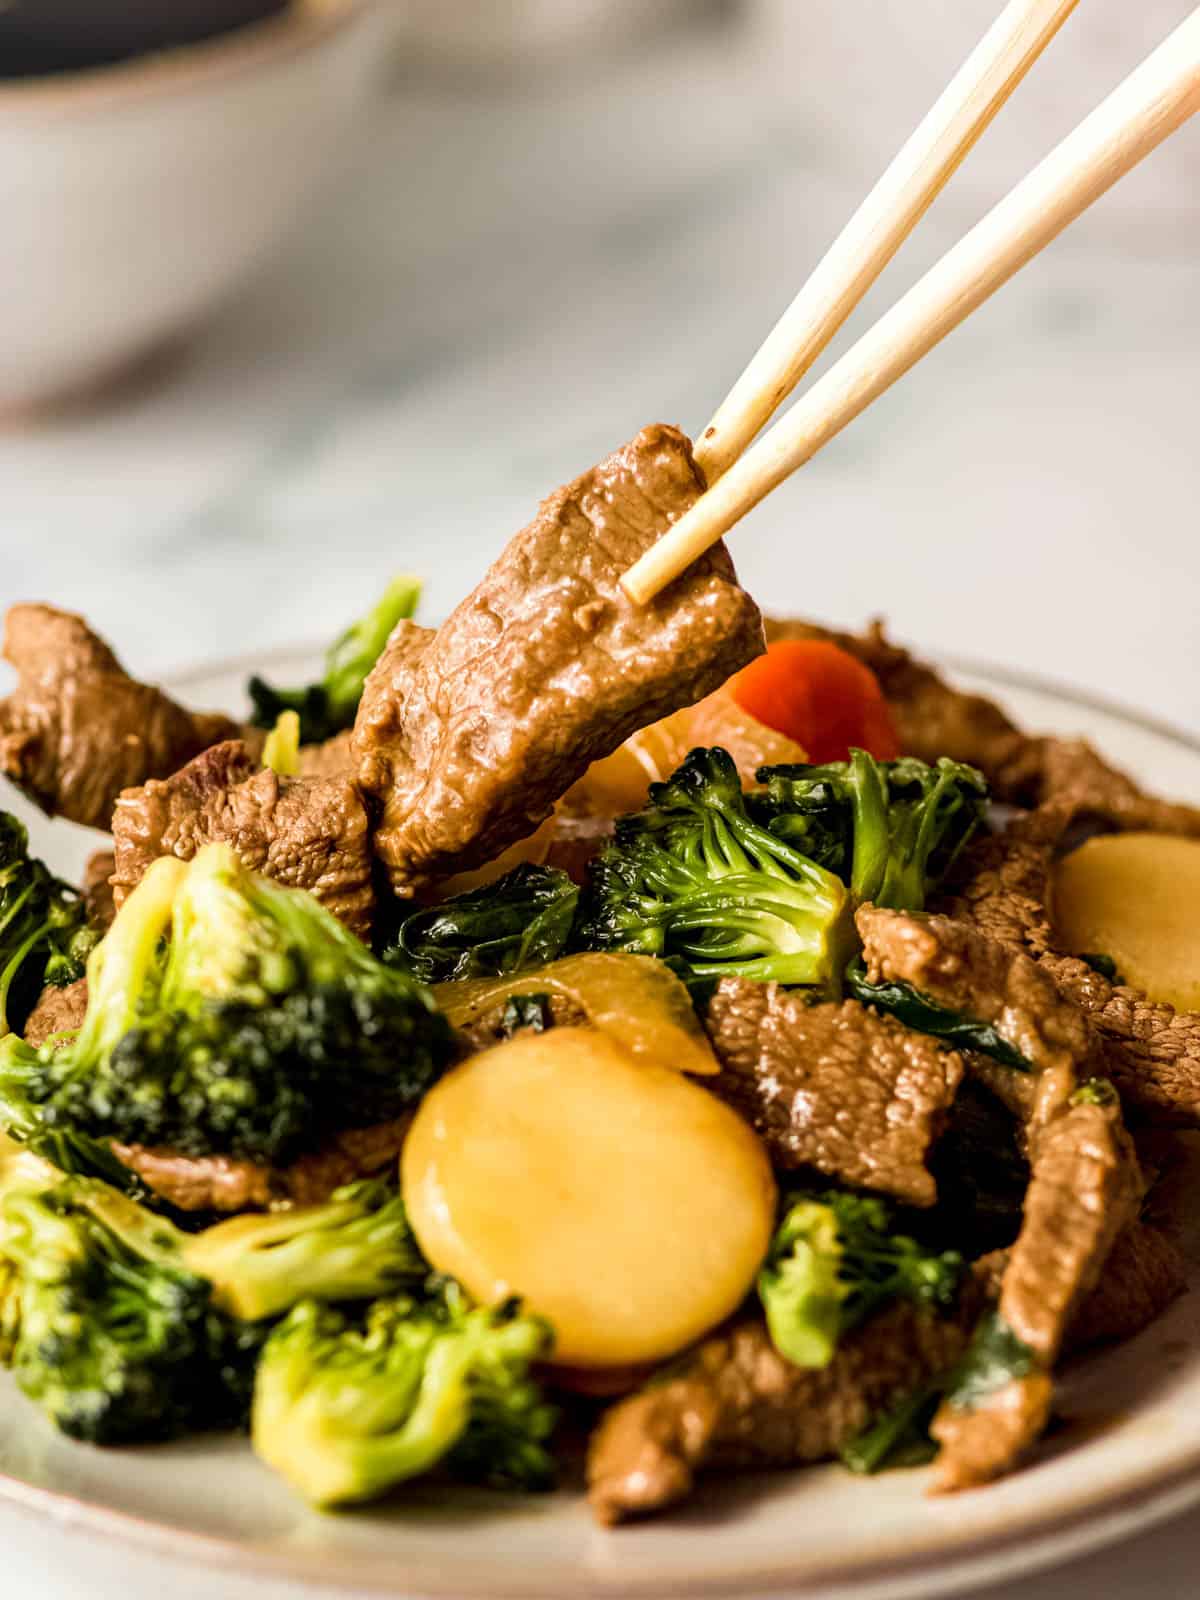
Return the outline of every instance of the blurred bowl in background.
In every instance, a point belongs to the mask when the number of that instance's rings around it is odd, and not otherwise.
[[[236,288],[279,245],[331,170],[368,96],[378,57],[374,0],[297,0],[276,17],[187,47],[76,73],[0,80],[0,414],[18,414],[97,389],[188,329]]]
[[[81,69],[152,51],[161,51],[202,40],[262,19],[285,9],[290,0],[165,0],[65,0],[5,0],[0,9],[0,78]]]

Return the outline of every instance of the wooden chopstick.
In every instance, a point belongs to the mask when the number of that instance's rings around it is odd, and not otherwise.
[[[792,391],[870,288],[1074,8],[1079,0],[1011,0],[884,172],[764,342],[697,441],[695,454],[710,486],[730,467]]]
[[[623,587],[636,603],[646,603],[902,376],[1072,222],[1200,108],[1200,11],[1198,7],[1149,57],[911,289],[622,577]]]

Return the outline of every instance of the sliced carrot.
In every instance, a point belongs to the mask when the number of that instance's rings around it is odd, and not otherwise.
[[[851,747],[863,748],[878,759],[894,759],[901,752],[892,719],[877,678],[869,668],[833,643],[823,640],[792,639],[772,642],[767,651],[737,674],[729,686],[735,702],[756,719],[804,746],[811,762],[819,764],[846,759]]]

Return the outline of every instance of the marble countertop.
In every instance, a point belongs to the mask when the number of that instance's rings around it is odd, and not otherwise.
[[[543,494],[655,417],[697,430],[859,196],[996,9],[991,0],[963,0],[919,41],[903,19],[876,18],[869,43],[847,8],[766,0],[747,9],[715,3],[608,58],[483,80],[398,73],[317,218],[289,252],[152,381],[103,408],[0,437],[0,601],[40,597],[86,611],[139,674],[164,674],[203,659],[330,635],[396,569],[427,574],[429,616],[451,605]],[[877,611],[929,651],[1005,663],[1142,707],[1200,733],[1200,631],[1195,624],[1200,209],[1193,203],[1199,127],[1113,195],[736,532],[734,547],[745,582],[773,606],[856,624]],[[1134,19],[1114,0],[1097,0],[1042,66],[879,287],[840,344],[912,281],[1187,5],[1149,0]],[[0,1511],[7,1598],[161,1593],[161,1574],[112,1565]],[[1163,1600],[1191,1592],[1200,1539],[1179,1527],[1021,1588],[1023,1600],[1109,1595]],[[201,1580],[171,1575],[181,1598]]]

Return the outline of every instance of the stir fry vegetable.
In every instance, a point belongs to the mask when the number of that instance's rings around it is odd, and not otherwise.
[[[821,1196],[800,1196],[791,1201],[773,1238],[757,1284],[772,1338],[779,1351],[798,1366],[823,1367],[832,1359],[840,1337],[897,1298],[947,1310],[954,1304],[965,1263],[956,1251],[936,1251],[895,1230],[889,1208],[883,1201],[843,1191],[831,1191]]]
[[[69,1044],[37,1050],[12,1037],[0,1043],[0,1123],[53,1160],[59,1133],[170,1148],[191,1154],[230,1153],[274,1162],[316,1146],[334,1130],[387,1121],[408,1107],[440,1072],[452,1049],[449,1030],[419,983],[383,965],[310,895],[286,889],[245,871],[228,845],[210,845],[188,865],[167,857],[156,862],[124,905],[107,937],[88,961],[89,1003],[83,1027]]]
[[[884,696],[872,670],[832,642],[816,639],[773,640],[765,652],[735,676],[729,688],[736,703],[768,727],[777,730],[801,745],[814,763],[843,762],[853,748],[861,748],[880,760],[893,760],[901,751]]]
[[[422,581],[410,574],[395,576],[375,605],[336,639],[327,652],[324,673],[320,681],[295,689],[277,689],[257,675],[250,677],[247,687],[253,707],[252,724],[267,729],[275,728],[282,712],[293,711],[299,716],[299,737],[302,745],[323,741],[352,726],[366,679],[397,623],[414,615],[422,590]]]
[[[361,1320],[308,1300],[297,1306],[266,1343],[255,1388],[251,1439],[258,1454],[313,1504],[331,1506],[370,1499],[441,1464],[458,1476],[503,1487],[546,1489],[554,1482],[555,1466],[547,1446],[556,1418],[529,1375],[530,1365],[548,1352],[553,1338],[545,1322],[522,1315],[516,1304],[475,1308],[450,1282],[429,1299],[398,1298],[377,1301]]]
[[[99,938],[87,925],[85,909],[79,892],[52,875],[43,862],[29,854],[27,829],[15,816],[0,811],[0,1034],[20,1028],[44,984],[63,986],[81,977],[88,954]]]
[[[739,976],[797,984],[836,985],[853,943],[849,899],[841,880],[751,817],[733,761],[717,747],[695,750],[667,783],[651,785],[646,810],[617,820],[614,840],[595,861],[577,938],[592,948],[619,950],[676,959],[698,977]]]
[[[554,961],[568,947],[580,891],[564,871],[523,863],[492,883],[445,900],[432,907],[412,913],[402,922],[395,942],[384,950],[383,959],[429,984],[521,972]]]
[[[758,775],[766,790],[757,807],[773,831],[801,847],[815,835],[824,837],[822,860],[839,862],[835,869],[847,876],[855,900],[896,909],[920,910],[984,820],[988,786],[976,769],[944,759],[932,766],[910,758],[880,764],[862,749],[854,749],[846,762],[817,766],[763,768]]]

